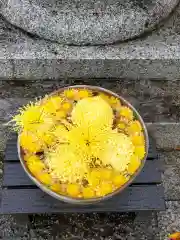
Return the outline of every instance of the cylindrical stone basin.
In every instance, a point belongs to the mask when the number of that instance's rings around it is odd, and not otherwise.
[[[180,0],[99,0],[71,0],[67,1],[61,0],[1,0],[0,9],[0,13],[11,23],[26,31],[48,40],[57,42],[61,44],[76,45],[90,45],[109,44],[130,39],[139,35],[152,28],[161,20],[169,15],[169,14],[179,1]]]

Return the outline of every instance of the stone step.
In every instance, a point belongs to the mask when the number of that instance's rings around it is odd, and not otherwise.
[[[148,34],[141,38],[123,43],[106,46],[86,46],[82,47],[76,46],[66,46],[48,41],[42,40],[31,34],[27,34],[12,26],[3,19],[0,20],[0,78],[5,80],[14,79],[20,79],[33,80],[44,79],[91,78],[123,78],[136,80],[137,79],[164,79],[168,80],[179,79],[180,53],[179,45],[180,39],[180,27],[179,16],[180,8],[179,6],[172,16],[166,21],[162,27],[153,32]]]

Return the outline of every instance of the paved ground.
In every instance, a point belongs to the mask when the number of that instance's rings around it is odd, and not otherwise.
[[[155,82],[149,81],[143,83],[117,82],[109,82],[105,83],[95,82],[108,88],[119,90],[134,104],[138,107],[146,121],[154,123],[148,124],[148,128],[156,140],[162,165],[162,174],[166,200],[167,211],[156,214],[152,213],[152,215],[135,218],[134,214],[127,214],[123,215],[117,214],[91,214],[81,215],[75,214],[71,215],[35,216],[31,218],[32,223],[31,226],[25,226],[20,222],[16,222],[12,216],[0,216],[0,239],[5,240],[11,240],[28,239],[37,240],[41,239],[78,240],[82,239],[89,240],[119,240],[167,240],[167,234],[176,231],[180,231],[180,174],[180,153],[177,149],[180,145],[180,118],[178,110],[180,107],[179,93],[180,89],[179,82],[169,84],[162,81]],[[5,143],[8,136],[8,130],[3,125],[10,117],[18,106],[26,102],[30,99],[40,94],[45,94],[65,82],[61,82],[31,83],[24,85],[16,83],[16,85],[0,82],[0,174],[2,177],[2,162],[4,151]],[[154,104],[159,110],[152,113]],[[151,114],[148,112],[152,110]]]

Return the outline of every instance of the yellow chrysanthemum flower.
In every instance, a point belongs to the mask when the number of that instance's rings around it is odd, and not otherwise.
[[[98,129],[110,128],[112,127],[113,119],[113,113],[112,109],[107,102],[105,102],[102,98],[97,96],[98,97],[92,97],[83,99],[79,101],[73,109],[71,116],[72,122],[78,126],[82,126],[89,129],[90,128]]]
[[[52,191],[59,192],[59,194],[62,190],[62,188],[61,184],[57,183],[55,183],[51,185],[50,188]]]
[[[43,172],[45,173],[38,174],[37,173],[36,178],[42,183],[46,185],[52,185],[53,181],[52,176],[51,178],[50,174]]]
[[[95,196],[95,192],[93,191],[94,190],[89,187],[85,187],[84,189],[83,187],[82,193],[84,198],[93,198]]]
[[[117,127],[122,130],[124,130],[126,128],[126,124],[122,122],[118,123]]]
[[[112,192],[113,190],[112,184],[111,183],[103,182],[99,185],[99,187],[96,191],[96,195],[99,196],[104,196]]]
[[[112,175],[113,173],[111,169],[103,168],[99,170],[100,172],[100,177],[101,175],[100,179],[109,181],[110,179],[111,181]]]
[[[15,116],[13,118],[10,122],[13,122],[14,124],[14,129],[18,131],[22,131],[22,129],[29,130],[30,130],[34,127],[32,126],[36,126],[39,124],[44,123],[44,118],[47,117],[46,113],[44,113],[44,112],[40,105],[39,105],[35,103],[31,103],[19,109],[19,114],[18,114]]]
[[[144,136],[142,135],[134,135],[132,136],[131,137],[132,142],[135,146],[139,145],[141,145],[145,144]]]
[[[57,126],[53,132],[54,135],[60,143],[68,143],[69,141],[69,132],[65,126],[61,124]]]
[[[127,118],[129,120],[133,120],[133,111],[128,107],[122,106],[120,109],[120,113],[119,111],[120,116]]]
[[[68,184],[67,188],[67,192],[70,196],[74,197],[78,197],[79,193],[80,193],[80,189],[78,184]]]
[[[108,104],[117,110],[119,110],[121,105],[121,103],[119,99],[113,96],[109,96],[106,94],[102,93],[98,95],[105,100]]]
[[[49,168],[51,174],[53,178],[56,178],[61,180],[65,182],[67,181],[71,183],[73,183],[77,181],[78,180],[82,180],[84,176],[88,171],[88,167],[87,162],[88,157],[84,151],[79,148],[77,150],[74,146],[67,144],[59,144],[61,145],[57,145],[57,147],[51,151],[51,148],[46,154],[45,158],[45,162]]]
[[[45,112],[49,113],[50,114],[55,114],[56,112],[56,111],[60,110],[62,102],[63,102],[63,99],[59,96],[50,96],[52,97],[45,98],[44,102],[43,102],[42,106]]]
[[[62,108],[63,110],[68,111],[72,108],[72,104],[69,102],[66,101],[62,103]]]
[[[92,96],[92,92],[88,91],[90,90],[83,89],[79,89],[78,91],[77,89],[77,100],[85,98],[90,97]]]
[[[135,147],[135,152],[134,153],[139,159],[143,159],[145,155],[146,151],[145,153],[145,146],[139,146]]]
[[[128,168],[127,167],[130,161],[130,159],[134,151],[134,147],[129,137],[122,133],[112,133],[114,134],[110,134],[108,139],[106,143],[102,145],[102,152],[100,156],[99,157],[104,164],[109,164],[117,171],[123,171]]]
[[[67,112],[63,110],[60,110],[56,112],[56,114],[53,118],[58,121],[62,119],[65,119],[67,116]]]
[[[63,93],[64,96],[69,99],[75,99],[77,95],[77,91],[78,90],[74,89],[68,88],[70,89],[65,90]]]
[[[142,127],[139,121],[135,120],[135,121],[130,122],[128,127],[127,128],[128,133],[131,134],[140,133],[142,131]]]
[[[134,174],[139,167],[140,167],[141,163],[140,159],[134,154],[133,154],[131,158],[130,164],[128,166],[128,173],[130,174]]]
[[[45,168],[45,166],[43,162],[36,156],[31,156],[27,158],[26,159],[26,163],[28,168],[32,174],[36,176],[37,174],[41,174]]]
[[[128,180],[128,178],[121,174],[116,174],[113,178],[112,180],[114,185],[118,187],[119,187],[125,184]]]
[[[20,146],[24,149],[30,152],[34,153],[39,152],[43,150],[43,142],[35,135],[30,132],[23,131],[20,135],[19,138],[20,142]]]

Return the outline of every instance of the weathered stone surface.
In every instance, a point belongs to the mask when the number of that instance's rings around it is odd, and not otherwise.
[[[169,240],[168,237],[168,235],[173,233],[175,232],[179,232],[180,230],[180,202],[178,201],[170,201],[166,203],[167,209],[165,212],[162,212],[158,213],[158,217],[160,236],[160,240]]]
[[[4,151],[6,142],[8,137],[9,136],[8,131],[5,127],[6,126],[1,125],[4,123],[0,122],[0,162],[2,162],[1,156],[4,155]],[[1,166],[0,164],[0,169],[2,170]]]
[[[140,0],[136,1],[129,0],[124,3],[124,0],[118,1],[89,1],[83,0],[80,1],[76,0],[69,2],[67,1],[63,2],[56,0],[51,1],[45,0],[41,1],[35,0],[31,1],[25,0],[8,0],[10,1],[3,0],[1,3],[1,7],[0,11],[6,18],[9,21],[13,24],[27,31],[49,40],[65,44],[105,44],[128,39],[138,35],[148,29],[151,28],[163,18],[167,16],[177,4],[178,0],[168,0],[144,1]]]
[[[0,79],[5,79],[7,78],[12,79],[13,75],[13,68],[11,60],[7,60],[3,59],[1,60],[0,58]],[[1,58],[1,54],[0,52],[0,56]],[[4,59],[4,56],[3,57]]]
[[[26,104],[30,101],[30,99],[22,98],[10,98],[6,99],[0,99],[0,121],[6,123],[9,121],[16,112],[18,109],[20,107]],[[23,95],[23,92],[22,93]]]
[[[180,120],[180,81],[171,82],[167,81],[156,81],[144,80],[140,81],[120,80],[97,79],[77,80],[73,80],[63,79],[65,80],[53,81],[40,81],[30,82],[22,81],[18,82],[16,81],[8,83],[4,81],[1,82],[0,87],[0,119],[6,121],[16,109],[20,105],[25,104],[28,100],[38,96],[43,96],[48,93],[60,87],[68,85],[83,84],[87,84],[98,85],[111,90],[118,93],[124,97],[132,103],[139,111],[143,118],[147,122],[174,122]]]
[[[170,80],[179,79],[180,73],[180,51],[179,47],[180,37],[180,30],[179,17],[180,7],[178,7],[176,11],[169,20],[165,23],[163,27],[141,39],[137,39],[127,43],[106,46],[102,47],[96,46],[93,47],[89,46],[84,47],[66,46],[42,40],[34,36],[25,34],[4,21],[0,19],[0,51],[1,61],[7,61],[7,59],[11,59],[13,70],[13,75],[15,79],[25,79],[29,80],[71,78],[123,78],[136,80],[139,79],[161,79]],[[11,71],[7,71],[4,79],[11,79],[12,75]]]
[[[154,123],[152,124],[148,124],[147,126],[149,131],[156,141],[156,144],[157,148],[161,149],[172,150],[180,147],[180,123]]]
[[[20,239],[25,240],[30,240],[28,231],[29,233],[27,226],[16,221],[13,217],[14,216],[8,215],[0,215],[0,238],[3,240],[16,240]]]
[[[134,220],[134,214],[107,214],[101,213],[103,214],[76,214],[44,216],[40,216],[36,215],[33,219],[33,226],[36,230],[36,238],[41,237],[44,239],[56,239],[54,238],[66,240],[75,239],[96,240],[100,239],[109,240],[121,239],[134,240],[138,239],[141,240],[149,240],[153,239],[154,240],[158,239],[156,234],[157,230],[156,217],[154,214],[150,214],[150,216],[142,221],[138,221]],[[43,226],[47,226],[46,228]]]
[[[163,183],[165,191],[165,198],[168,200],[179,200],[180,198],[180,189],[179,185],[180,181],[180,174],[179,176],[180,168],[180,152],[176,151],[172,151],[174,152],[167,152],[165,153],[161,152],[160,155],[160,159],[162,171],[162,175]]]

